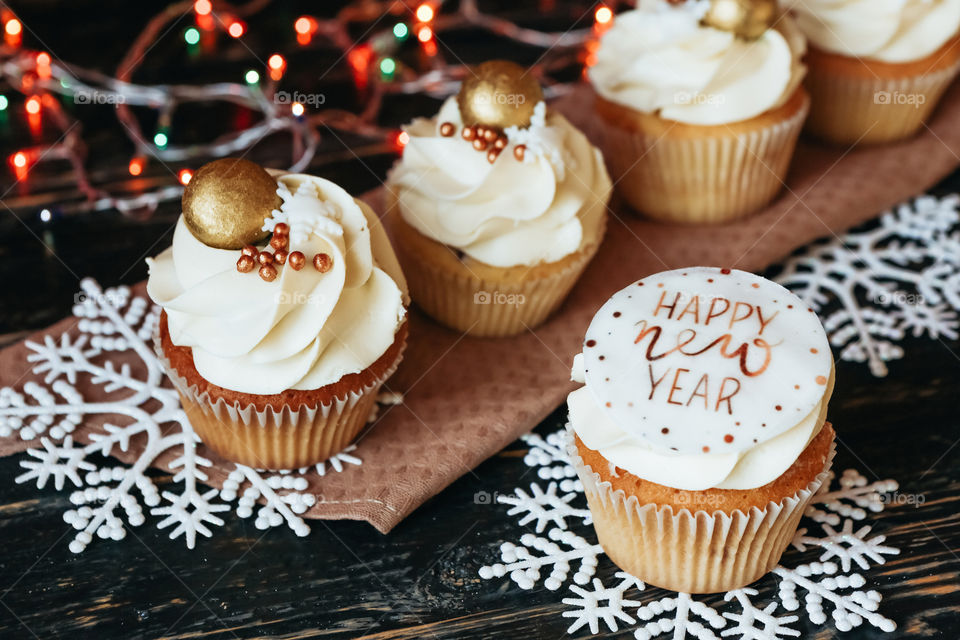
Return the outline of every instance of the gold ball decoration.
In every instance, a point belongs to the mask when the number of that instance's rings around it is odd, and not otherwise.
[[[462,84],[457,100],[464,126],[469,127],[477,125],[499,129],[504,129],[511,126],[525,127],[529,125],[536,105],[544,99],[542,89],[534,76],[521,66],[508,61],[496,60],[486,62],[472,69]]]
[[[775,23],[778,12],[776,0],[711,0],[709,8],[704,18],[704,23],[721,30],[732,32],[745,39],[750,40],[758,38]]]
[[[278,183],[262,167],[248,160],[232,158],[225,158],[208,163],[199,169],[186,186],[182,198],[182,210],[185,223],[196,238],[206,245],[221,249],[240,249],[249,244],[256,244],[270,234],[262,230],[265,219],[269,217],[273,210],[280,207],[282,200],[277,193]]]

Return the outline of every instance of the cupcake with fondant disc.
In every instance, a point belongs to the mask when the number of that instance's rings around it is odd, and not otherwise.
[[[781,4],[788,8],[811,44],[807,59],[809,71],[805,84],[813,100],[806,129],[826,141],[842,144],[890,142],[908,137],[918,131],[934,110],[941,97],[960,69],[960,0],[781,0]]]
[[[803,88],[805,38],[788,16],[779,16],[775,0],[642,0],[636,9],[617,15],[611,28],[602,37],[588,76],[595,90],[599,140],[619,193],[637,211],[657,220],[686,223],[720,223],[750,215],[771,201],[781,191],[810,102]]]
[[[366,424],[380,388],[399,363],[407,336],[405,280],[381,224],[371,209],[328,180],[309,175],[270,173],[247,160],[223,159],[201,167],[186,188],[171,247],[149,261],[148,293],[163,309],[156,342],[158,354],[179,393],[190,422],[204,443],[224,458],[258,468],[297,468],[320,462],[346,447]]]
[[[604,231],[611,183],[598,150],[568,120],[545,104],[540,86],[526,70],[512,63],[496,60],[477,66],[464,82],[458,95],[447,100],[436,117],[416,120],[405,129],[410,139],[387,181],[387,208],[396,249],[410,284],[412,299],[436,320],[452,328],[478,336],[510,336],[539,326],[561,303],[599,247]]]
[[[773,282],[743,271],[697,267],[658,273],[634,283],[613,295],[598,311],[587,330],[582,351],[574,360],[573,379],[584,384],[568,396],[571,443],[568,450],[583,483],[600,544],[617,565],[650,584],[686,593],[721,592],[746,586],[772,569],[793,536],[805,508],[825,480],[833,458],[834,430],[825,417],[835,374],[827,337],[815,313],[793,294]]]

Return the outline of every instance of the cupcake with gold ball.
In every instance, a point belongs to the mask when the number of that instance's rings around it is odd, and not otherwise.
[[[723,592],[744,587],[773,569],[794,535],[803,512],[826,479],[834,453],[834,431],[826,416],[834,382],[834,367],[827,337],[815,313],[783,287],[750,273],[727,269],[694,267],[653,274],[618,291],[597,312],[586,333],[581,354],[575,356],[572,378],[584,385],[568,395],[570,439],[568,452],[582,480],[600,545],[619,567],[649,584],[685,593]]]
[[[779,14],[775,0],[641,0],[636,9],[617,15],[611,28],[602,36],[589,77],[595,91],[601,145],[620,194],[635,210],[658,220],[685,223],[722,223],[752,214],[771,201],[782,188],[810,102],[801,84],[805,69],[801,61],[805,51],[805,38],[790,18]]]
[[[540,85],[526,69],[506,61],[491,61],[472,68],[457,95],[446,100],[435,118],[417,119],[405,129],[409,136],[403,155],[391,171],[387,183],[387,208],[396,249],[410,284],[412,299],[438,322],[478,337],[516,335],[541,324],[559,306],[597,250],[603,235],[611,183],[598,150],[565,118],[545,105]]]
[[[320,462],[346,447],[366,424],[381,386],[399,364],[407,333],[405,280],[382,226],[373,211],[332,182],[311,175],[270,173],[250,161],[227,158],[202,166],[186,187],[171,247],[149,261],[148,294],[163,309],[156,339],[157,352],[175,386],[191,424],[205,444],[226,459],[258,468],[297,468]]]
[[[884,143],[906,138],[918,131],[933,112],[941,97],[960,69],[960,0],[781,0],[809,40],[807,88],[811,95],[812,105],[806,129],[826,141],[846,145],[857,143]]]

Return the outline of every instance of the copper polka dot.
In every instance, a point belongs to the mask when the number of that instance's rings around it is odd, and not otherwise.
[[[662,283],[658,283],[657,287],[661,288],[665,285]]]
[[[667,434],[669,433],[669,429],[665,427],[661,429],[661,433],[663,434]]]
[[[787,307],[788,309],[792,309],[793,307],[793,305],[792,304],[788,304]]]
[[[711,278],[710,278],[708,279],[707,280],[708,283],[712,283],[715,281]]]
[[[775,408],[777,411],[781,411],[782,410],[782,406],[780,405],[776,405]]]
[[[617,311],[613,313],[613,317],[616,318],[620,317],[622,315],[621,312]]]
[[[585,346],[589,347],[593,347],[597,344],[596,341],[596,340],[591,339],[586,341]]]
[[[644,283],[643,282],[639,282],[638,281],[637,286],[644,286]]]
[[[724,441],[729,444],[733,442],[734,440],[734,436],[730,434],[726,434],[724,437]]]
[[[817,376],[816,381],[817,384],[821,385],[825,385],[827,382],[827,378],[821,375],[822,376]]]
[[[605,360],[605,356],[603,355],[599,356],[598,359],[602,361],[603,360]]]
[[[605,403],[605,405],[607,408],[611,408],[612,406],[611,401],[610,403],[609,401]]]
[[[759,284],[757,283],[753,283],[752,286],[754,288],[759,288]]]
[[[815,348],[810,348],[810,352],[813,354],[819,353],[817,352],[819,351]]]
[[[708,446],[704,446],[703,445],[702,450],[705,453],[709,453],[710,449],[710,447]]]
[[[720,270],[722,274],[726,275],[731,273],[731,270],[728,268],[724,268]]]
[[[735,423],[736,426],[740,426],[741,424],[742,423],[738,421],[736,422]]]
[[[794,388],[798,390],[800,389],[800,386],[798,385],[794,385]]]

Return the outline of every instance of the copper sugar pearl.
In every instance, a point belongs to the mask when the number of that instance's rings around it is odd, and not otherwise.
[[[333,262],[332,257],[325,253],[317,253],[313,259],[313,264],[316,270],[321,273],[325,273],[331,270],[333,266]]]
[[[278,273],[277,269],[271,264],[263,264],[260,268],[258,273],[262,279],[268,282],[272,281],[277,278]]]
[[[287,260],[290,267],[296,271],[301,270],[305,264],[306,260],[304,254],[299,251],[293,251],[288,255]]]
[[[269,250],[259,250],[254,245],[248,244],[241,249],[241,255],[237,262],[237,270],[242,273],[249,273],[259,264],[258,274],[265,282],[271,282],[279,276],[279,267],[288,264],[295,271],[299,271],[306,265],[306,256],[300,251],[289,252],[289,226],[285,223],[278,223],[274,226],[273,235],[268,245],[275,250],[272,254]],[[333,258],[327,253],[317,253],[313,258],[314,268],[321,273],[328,273],[333,267]]]
[[[494,163],[502,150],[508,146],[509,140],[507,136],[501,131],[494,128],[481,125],[474,125],[476,126],[466,127],[462,130],[462,134],[463,139],[470,142],[475,150],[481,152],[486,152],[488,161]],[[441,126],[441,134],[443,134],[443,130]]]
[[[248,273],[252,271],[256,265],[256,261],[252,256],[244,254],[238,259],[237,264],[237,268],[238,272],[243,273]]]

